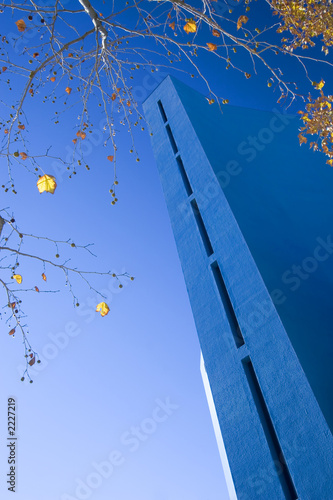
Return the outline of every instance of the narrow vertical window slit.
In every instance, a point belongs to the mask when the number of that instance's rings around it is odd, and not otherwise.
[[[178,165],[179,170],[188,196],[190,196],[192,193],[193,192],[191,186],[186,172],[181,158],[180,156],[177,156],[176,160]]]
[[[262,392],[253,365],[248,355],[247,357],[242,360],[245,373],[252,395],[261,423],[271,453],[272,459],[276,469],[276,473],[279,478],[286,500],[297,500],[298,496],[288,468],[276,433]]]
[[[165,124],[168,121],[167,118],[164,108],[160,100],[157,102],[159,109],[160,113]]]
[[[245,344],[245,343],[234,309],[227,289],[219,266],[215,261],[211,266],[212,271],[219,294],[226,314],[235,343],[238,348]]]
[[[213,254],[213,249],[207,232],[202,218],[199,209],[195,200],[191,200],[191,205],[196,222],[207,254],[209,256]]]
[[[169,125],[166,125],[166,129],[169,139],[170,142],[173,150],[175,154],[178,152],[178,148],[174,138],[173,134]]]

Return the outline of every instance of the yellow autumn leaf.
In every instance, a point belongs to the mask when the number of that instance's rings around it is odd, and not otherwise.
[[[40,193],[45,192],[43,191],[49,192],[53,194],[57,186],[54,176],[46,175],[43,176],[38,179],[37,183],[37,187]]]
[[[213,43],[209,43],[211,42],[207,43],[207,48],[208,46],[209,51],[213,51],[217,50],[217,45]]]
[[[325,83],[325,82],[322,78],[321,81],[317,84],[316,84],[315,88],[318,90],[322,89],[324,87]]]
[[[21,284],[22,282],[22,276],[18,274],[14,274],[13,276],[13,280],[14,278],[18,284]]]
[[[18,26],[17,27],[19,32],[24,32],[26,28],[26,25],[24,20],[22,19],[19,20],[14,23]]]
[[[237,23],[237,30],[239,30],[242,26],[243,24],[247,23],[248,19],[248,17],[244,15],[242,15],[238,18]]]
[[[195,33],[197,31],[197,27],[196,23],[193,19],[189,19],[185,25],[183,29],[187,34],[191,33]]]
[[[102,302],[98,304],[96,308],[96,312],[100,312],[101,316],[103,317],[107,315],[109,311],[110,310],[108,305],[104,302]]]

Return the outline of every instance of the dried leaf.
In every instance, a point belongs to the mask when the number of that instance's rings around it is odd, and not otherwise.
[[[9,335],[14,335],[15,331],[15,328],[14,328],[9,331]]]
[[[108,157],[107,155],[107,159],[110,161],[113,161],[114,157],[113,155],[109,155]]]
[[[54,176],[46,175],[41,176],[37,182],[37,186],[40,193],[45,192],[43,191],[49,192],[53,194],[57,186]]]
[[[242,15],[238,18],[237,23],[237,30],[239,30],[242,26],[244,24],[248,22],[248,17],[244,15]]]
[[[73,88],[67,87],[66,86],[65,92],[69,95],[71,93],[72,89]]]
[[[34,59],[35,58],[39,56],[39,54],[40,53],[36,52],[34,53],[33,54]]]
[[[22,19],[19,20],[14,23],[18,26],[17,27],[19,32],[24,32],[26,28],[26,25],[24,20]]]
[[[42,275],[42,279],[45,281],[47,281],[47,278],[45,274],[43,272]]]
[[[221,34],[218,30],[214,29],[212,31],[213,36],[218,37],[222,36],[221,35]]]
[[[54,76],[50,78],[51,83],[52,82],[55,82],[56,78]]]
[[[30,367],[31,366],[35,364],[35,356],[33,356],[28,363],[29,363]]]
[[[102,302],[98,304],[96,308],[96,312],[100,312],[101,316],[103,317],[107,315],[109,311],[110,310],[108,305],[104,302]]]
[[[209,42],[208,44],[207,42],[207,44],[209,51],[213,51],[217,50],[217,45]]]
[[[116,93],[112,93],[111,98],[112,102],[113,101],[116,99],[117,95]]]
[[[82,140],[86,138],[86,133],[82,131],[79,130],[76,134],[76,136],[82,139]]]
[[[197,27],[196,23],[193,19],[189,19],[185,25],[183,29],[187,34],[191,33],[195,33],[197,31]]]
[[[18,129],[23,130],[25,129],[25,125],[24,124],[20,124],[19,126],[18,124]]]
[[[72,139],[72,141],[75,145],[77,142],[77,138],[73,138],[75,139]]]
[[[299,141],[300,145],[303,143],[307,143],[307,138],[302,135],[303,134],[298,134]]]
[[[22,276],[18,274],[14,274],[13,277],[18,284],[21,284],[22,282]]]
[[[173,22],[169,24],[169,27],[173,30],[175,30],[175,22]]]
[[[25,152],[21,152],[20,155],[22,160],[26,160],[28,157],[28,156]]]
[[[7,67],[2,67],[2,72],[5,72],[7,69]]]
[[[38,292],[39,292],[39,289],[36,285],[35,287],[35,291]]]

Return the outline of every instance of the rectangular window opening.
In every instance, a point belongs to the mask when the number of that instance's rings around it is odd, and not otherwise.
[[[181,176],[187,193],[189,197],[193,192],[187,175],[187,174],[181,158],[179,155],[176,159]]]
[[[213,249],[207,232],[202,218],[199,209],[195,200],[191,200],[191,205],[196,221],[202,240],[206,251],[208,256],[212,255],[213,253]]]
[[[237,319],[230,297],[223,278],[220,268],[217,262],[211,264],[212,271],[221,299],[231,330],[237,349],[246,343],[245,342]]]
[[[168,121],[167,118],[164,108],[160,100],[157,102],[159,109],[160,113],[165,124]]]
[[[170,142],[173,150],[175,154],[178,152],[178,148],[175,141],[173,134],[169,125],[166,125],[166,128],[169,139]]]
[[[277,436],[262,392],[253,365],[248,355],[247,357],[242,360],[245,373],[252,395],[270,451],[276,469],[277,477],[279,478],[286,500],[297,500],[298,496],[288,468]]]

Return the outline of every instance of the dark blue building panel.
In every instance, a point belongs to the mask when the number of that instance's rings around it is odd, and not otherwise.
[[[144,104],[146,116],[153,132],[152,142],[197,329],[208,379],[238,500],[318,500],[333,500],[333,439],[329,427],[333,422],[332,399],[332,338],[333,240],[331,234],[333,219],[332,196],[333,170],[325,167],[323,158],[297,145],[297,118],[274,111],[266,112],[228,106],[222,115],[217,106],[209,106],[205,98],[175,79],[167,77]]]

